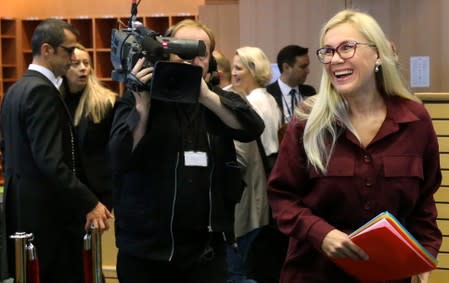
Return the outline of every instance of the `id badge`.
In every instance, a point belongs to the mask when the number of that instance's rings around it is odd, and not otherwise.
[[[185,151],[184,154],[185,166],[192,166],[207,167],[208,165],[207,153],[206,152],[198,151]]]

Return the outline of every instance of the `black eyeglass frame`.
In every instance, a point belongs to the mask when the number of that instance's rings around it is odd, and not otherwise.
[[[73,54],[75,49],[76,49],[76,46],[68,47],[61,44],[62,45],[58,45],[63,49],[70,55],[72,55]]]
[[[345,41],[341,43],[335,48],[329,47],[323,47],[316,50],[316,54],[319,61],[323,64],[330,64],[332,61],[333,56],[337,53],[341,59],[348,60],[346,59],[351,59],[355,54],[357,49],[357,45],[365,45],[367,46],[376,48],[376,45],[371,43],[367,43],[354,41]],[[349,56],[344,53],[340,53],[339,49],[343,46],[347,45],[353,48],[353,53]],[[330,61],[323,61],[325,56],[330,59],[328,60]],[[331,53],[331,56],[327,56],[328,53]],[[325,51],[325,53],[322,52]]]

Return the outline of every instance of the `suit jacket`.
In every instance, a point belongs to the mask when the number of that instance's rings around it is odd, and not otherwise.
[[[276,81],[266,87],[267,91],[274,97],[282,114],[282,120],[280,121],[284,121],[285,119],[284,109],[283,106],[282,93],[279,86],[277,79]],[[298,86],[299,90],[300,93],[303,98],[316,94],[316,91],[313,86],[303,84]]]
[[[49,80],[39,72],[28,70],[18,82],[11,86],[3,101],[1,116],[1,124],[4,142],[5,199],[7,234],[10,235],[18,231],[34,233],[34,242],[40,258],[41,282],[82,282],[82,240],[85,215],[97,205],[97,198],[77,177],[77,162],[79,158],[74,141],[74,131],[69,113],[59,92]],[[13,250],[9,250],[9,256],[12,264]]]

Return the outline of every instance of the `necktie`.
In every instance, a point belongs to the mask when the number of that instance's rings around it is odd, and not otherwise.
[[[296,91],[295,89],[291,89],[289,93],[291,96],[291,110],[293,115],[294,110],[297,105],[298,102],[296,96]]]

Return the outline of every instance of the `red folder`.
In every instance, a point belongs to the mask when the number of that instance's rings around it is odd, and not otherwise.
[[[348,273],[352,275],[361,281],[378,281],[400,279],[432,270],[436,267],[437,261],[400,223],[393,215],[387,212],[383,212],[355,231],[350,236],[351,240],[366,252],[369,256],[369,260],[335,259],[331,259]]]

